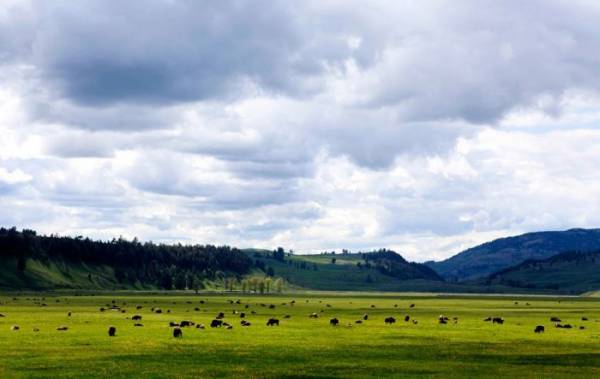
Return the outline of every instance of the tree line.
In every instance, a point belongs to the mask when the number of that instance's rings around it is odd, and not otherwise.
[[[0,257],[6,262],[14,262],[16,272],[21,273],[25,272],[28,259],[35,259],[47,264],[54,259],[72,263],[82,263],[88,265],[104,265],[112,268],[116,279],[121,283],[149,285],[164,289],[201,289],[203,279],[216,279],[228,277],[241,277],[256,268],[253,260],[240,250],[229,246],[166,244],[157,244],[150,242],[140,243],[136,238],[131,241],[121,238],[104,241],[99,241],[81,237],[70,237],[54,235],[38,235],[35,231],[26,229],[19,231],[15,227],[8,229],[0,227]]]

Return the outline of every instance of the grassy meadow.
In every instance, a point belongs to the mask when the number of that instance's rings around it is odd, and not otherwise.
[[[443,296],[407,294],[312,293],[263,296],[228,294],[132,294],[83,296],[42,294],[0,295],[0,374],[1,378],[40,377],[142,377],[147,378],[238,377],[283,378],[302,377],[337,378],[360,377],[551,377],[600,378],[600,298],[589,297],[553,298],[506,296]],[[183,338],[174,339],[169,322],[189,320],[206,325],[205,329],[183,328]],[[225,313],[224,321],[233,325],[233,329],[210,328],[209,323],[220,311]],[[556,329],[550,319],[553,315],[576,327],[572,329]],[[232,311],[245,312],[251,327],[240,327],[240,316]],[[482,321],[489,316],[504,317],[503,326]],[[114,302],[126,312],[99,309]],[[267,327],[265,322],[272,317],[280,319],[280,326]],[[142,327],[134,327],[131,316],[142,315]],[[341,321],[338,327],[329,326],[329,320],[335,316]],[[544,325],[546,330],[542,335],[533,332],[536,325]],[[116,337],[108,337],[108,326],[117,327]],[[445,325],[438,322],[439,315],[449,316],[450,321]],[[387,326],[383,320],[392,315],[398,322]],[[366,313],[370,317],[361,324],[354,323]],[[161,308],[162,314],[153,313],[150,308]],[[59,326],[68,326],[68,331],[56,331]],[[315,311],[319,318],[307,317]],[[20,326],[18,331],[11,330],[14,325]],[[407,314],[412,321],[403,321]]]

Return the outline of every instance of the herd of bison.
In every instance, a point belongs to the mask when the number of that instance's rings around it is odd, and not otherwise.
[[[172,330],[173,337],[178,338],[183,337],[183,328],[205,329],[205,325],[188,320],[177,322],[169,322],[169,326]],[[256,315],[256,311],[250,309],[251,304],[244,304],[245,311],[231,310],[232,317],[239,318],[241,327],[249,327],[253,324],[248,320],[249,315]],[[218,328],[233,329],[232,321],[225,322],[225,312],[219,312],[209,324],[210,328]],[[125,314],[127,303],[123,302],[120,307],[114,299],[111,303],[99,308],[99,312],[114,311]],[[562,319],[552,316],[549,320],[557,328],[572,329],[576,326],[566,323],[562,323]],[[440,315],[437,320],[439,324],[458,323],[460,318]],[[133,327],[143,327],[142,321],[143,315],[136,314],[126,318],[133,321]],[[351,327],[355,324],[361,324],[369,321],[369,316],[366,312],[360,319],[346,323],[345,327]],[[494,324],[504,325],[504,318],[496,316],[491,316],[482,320]],[[280,320],[276,318],[269,318],[265,326],[280,326]],[[403,319],[405,323],[418,324],[419,321],[406,314]],[[329,319],[329,324],[333,327],[337,327],[341,324],[337,316]],[[47,306],[45,298],[37,299],[29,299],[39,306]],[[116,326],[108,326],[108,335],[114,338],[117,334]],[[397,322],[395,317],[391,316],[384,319],[385,325],[391,325]],[[256,307],[276,308],[275,304],[254,303]],[[536,333],[543,333],[546,328],[542,325],[538,325],[532,330]],[[161,308],[151,307],[150,312],[157,314],[164,313]],[[296,300],[281,303],[282,306],[294,306]],[[309,318],[319,319],[320,314],[315,312],[308,315]],[[229,300],[230,304],[242,305],[242,300]],[[69,326],[59,326],[56,331],[67,331]],[[10,330],[20,331],[19,325],[13,325]],[[136,311],[140,311],[145,307],[136,304]],[[292,317],[286,314],[281,318],[288,319]],[[581,317],[581,321],[588,321],[588,317]],[[39,328],[33,328],[33,332],[40,332]],[[414,308],[416,304],[410,304],[409,308]],[[71,317],[72,312],[68,312],[66,316]],[[0,319],[7,316],[0,313]],[[197,306],[193,311],[201,311]],[[586,326],[578,326],[582,331]],[[201,300],[199,304],[204,304],[205,300]],[[170,309],[164,312],[171,314]],[[193,304],[190,300],[186,304]],[[330,304],[324,305],[331,308]],[[319,312],[324,314],[324,309]],[[375,304],[370,307],[375,308]],[[397,304],[393,307],[398,308]],[[12,299],[16,301],[17,297]]]

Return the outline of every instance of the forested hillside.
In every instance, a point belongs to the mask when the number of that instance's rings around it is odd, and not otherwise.
[[[1,287],[44,288],[50,286],[80,288],[158,288],[165,289],[202,288],[203,279],[212,279],[225,275],[241,276],[250,272],[254,267],[252,259],[239,250],[228,246],[194,245],[169,245],[148,243],[141,243],[136,240],[130,241],[119,238],[107,242],[96,241],[81,237],[39,236],[35,231],[0,228],[0,253],[3,274],[0,280]]]
[[[525,288],[532,290],[552,290],[567,293],[577,294],[600,289],[600,251],[594,252],[568,252],[559,254],[543,260],[528,260],[516,266],[500,271],[480,282],[485,285],[498,285]]]
[[[485,277],[503,269],[517,265],[529,259],[545,259],[557,254],[568,251],[591,251],[600,250],[600,229],[571,229],[564,231],[551,231],[528,233],[511,237],[497,239],[466,250],[440,262],[427,262],[426,264],[447,280],[452,281],[458,281],[471,280]]]
[[[187,289],[218,288],[232,290],[262,292],[281,290],[284,285],[290,288],[329,290],[363,290],[386,291],[415,290],[443,290],[443,281],[433,270],[421,264],[408,262],[398,254],[389,250],[351,254],[294,255],[279,248],[273,251],[263,250],[241,250],[227,246],[197,245],[169,245],[128,241],[121,238],[108,241],[95,241],[84,237],[44,236],[37,235],[35,231],[0,228],[0,288],[11,289],[37,289],[60,288],[95,289]]]

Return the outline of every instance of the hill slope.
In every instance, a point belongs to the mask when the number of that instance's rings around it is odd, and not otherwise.
[[[591,251],[600,250],[600,229],[571,229],[566,231],[553,231],[529,233],[517,236],[498,239],[469,249],[441,262],[427,262],[426,264],[447,280],[454,281],[471,280],[488,276],[495,272],[517,265],[529,259],[544,259],[566,251]]]
[[[481,281],[484,285],[499,285],[532,289],[549,289],[567,293],[579,294],[600,289],[600,251],[594,252],[572,252],[562,253],[543,260],[528,260],[516,266],[502,270]]]
[[[444,286],[443,279],[432,270],[422,264],[408,262],[397,253],[387,250],[365,253],[302,255],[288,255],[282,260],[274,259],[272,252],[251,250],[249,256],[257,261],[256,265],[272,271],[276,276],[280,276],[293,285],[304,288],[319,290],[355,290],[378,291],[425,291],[442,290]]]

